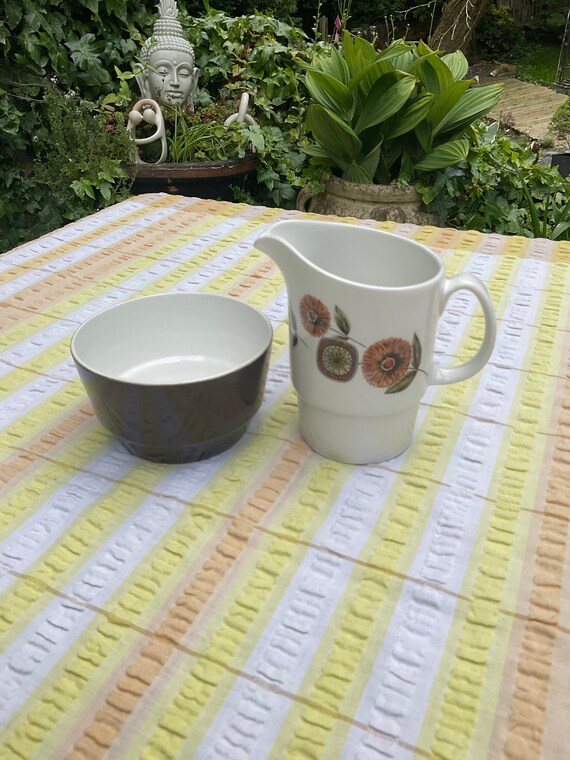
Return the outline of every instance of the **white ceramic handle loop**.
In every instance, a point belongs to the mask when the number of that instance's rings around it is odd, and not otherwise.
[[[473,293],[481,304],[485,321],[485,331],[482,343],[476,355],[464,364],[447,369],[435,366],[429,374],[428,382],[434,385],[455,383],[468,379],[480,370],[486,363],[490,357],[494,346],[496,334],[496,320],[493,305],[485,285],[477,278],[468,274],[460,274],[445,281],[442,296],[442,312],[451,295],[460,290],[467,290]]]

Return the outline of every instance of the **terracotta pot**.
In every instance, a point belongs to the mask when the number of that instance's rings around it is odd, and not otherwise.
[[[316,213],[381,221],[389,220],[400,223],[409,222],[422,225],[431,222],[430,216],[422,210],[421,197],[413,186],[400,187],[392,185],[382,185],[351,183],[332,176],[325,184],[325,191],[313,197],[309,187],[302,189],[297,198],[297,209]]]
[[[255,173],[259,160],[255,155],[231,160],[189,163],[138,164],[129,168],[134,178],[132,193],[136,194],[152,192],[166,192],[188,196],[226,200],[234,200],[231,186],[236,186],[243,190],[251,189],[255,178]]]

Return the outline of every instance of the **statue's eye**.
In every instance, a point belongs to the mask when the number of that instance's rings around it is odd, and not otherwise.
[[[191,77],[192,75],[192,71],[187,67],[181,67],[178,71],[178,76],[183,77]]]
[[[157,70],[157,71],[159,75],[164,77],[168,75],[169,71],[166,67],[159,67]]]

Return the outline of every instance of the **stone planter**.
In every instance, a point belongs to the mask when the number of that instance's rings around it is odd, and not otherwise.
[[[408,222],[421,225],[430,224],[430,216],[422,210],[421,197],[413,186],[401,187],[390,185],[380,185],[352,183],[333,176],[325,184],[325,191],[313,197],[310,188],[303,188],[297,197],[297,210],[317,213],[382,221],[388,220],[400,223]]]
[[[255,173],[259,160],[255,155],[223,161],[200,162],[184,164],[176,163],[150,164],[140,164],[130,167],[134,181],[132,190],[134,194],[153,192],[165,192],[187,196],[225,200],[233,200],[232,186],[236,186],[245,191],[252,188],[255,180]]]

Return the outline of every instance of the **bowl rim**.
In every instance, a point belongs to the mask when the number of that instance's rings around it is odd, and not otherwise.
[[[273,337],[273,326],[265,314],[249,304],[236,298],[220,294],[189,292],[191,293],[164,293],[141,296],[136,296],[104,309],[90,317],[75,330],[70,341],[70,351],[75,364],[99,377],[118,383],[126,385],[152,388],[194,386],[223,378],[236,372],[254,363],[271,348]],[[262,349],[252,355],[245,361],[227,370],[195,380],[169,382],[165,381],[154,382],[144,381],[134,381],[103,372],[85,361],[79,358],[75,344],[81,331],[90,323],[107,313],[127,306],[131,303],[146,300],[168,298],[187,298],[189,297],[200,297],[215,300],[223,300],[238,304],[238,308],[243,308],[255,313],[268,329],[267,339]]]

